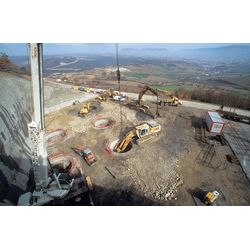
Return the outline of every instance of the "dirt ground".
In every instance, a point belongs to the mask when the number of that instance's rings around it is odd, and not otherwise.
[[[162,129],[158,137],[139,146],[134,143],[131,151],[121,154],[108,151],[108,145],[119,138],[132,127],[145,121],[152,120],[150,116],[139,110],[132,109],[109,100],[101,103],[93,102],[91,112],[84,117],[78,117],[78,111],[83,104],[78,104],[47,115],[46,120],[46,130],[53,130],[63,128],[68,130],[68,138],[49,147],[48,154],[65,153],[71,155],[78,160],[77,166],[84,174],[90,176],[94,184],[94,189],[91,194],[95,205],[195,205],[193,196],[208,191],[218,190],[221,195],[218,201],[218,205],[250,205],[250,184],[240,166],[227,162],[225,154],[232,153],[229,146],[216,143],[216,151],[209,163],[204,160],[207,144],[201,142],[197,136],[199,129],[197,121],[204,115],[204,111],[185,107],[160,107],[159,111],[161,116],[155,120],[161,125]],[[71,148],[79,145],[85,145],[93,151],[98,161],[96,165],[89,167]],[[104,129],[98,129],[93,126],[94,122],[101,118],[110,118],[115,122],[111,127]],[[154,104],[149,104],[153,114],[156,108]],[[106,166],[113,175],[107,171]],[[80,204],[85,204],[83,200]]]

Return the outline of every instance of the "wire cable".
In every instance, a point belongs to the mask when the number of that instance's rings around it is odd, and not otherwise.
[[[117,72],[116,70],[117,74],[118,88],[119,94],[121,97],[121,86],[120,81],[121,77],[119,63],[118,45],[116,42],[116,58]],[[120,130],[120,134],[122,134],[123,129],[123,125],[122,110],[122,106],[120,101],[119,100],[120,114],[120,123],[121,127]]]

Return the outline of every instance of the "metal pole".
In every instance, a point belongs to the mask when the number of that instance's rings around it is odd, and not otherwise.
[[[33,122],[29,126],[30,130],[34,129],[33,130],[33,138],[31,138],[33,143],[33,147],[34,151],[32,153],[32,158],[34,174],[35,176],[36,190],[40,190],[46,188],[48,184],[48,167],[47,152],[45,142],[45,135],[44,130],[45,126],[44,119],[44,89],[42,69],[42,62],[43,58],[42,49],[42,44],[36,43],[29,44],[30,54],[30,60],[32,83],[33,109]]]

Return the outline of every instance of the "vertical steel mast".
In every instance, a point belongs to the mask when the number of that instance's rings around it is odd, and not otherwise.
[[[48,167],[47,152],[45,142],[45,135],[44,130],[45,126],[44,121],[44,87],[42,69],[43,64],[42,43],[29,43],[30,55],[30,61],[32,81],[33,111],[33,121],[28,125],[31,139],[32,143],[32,161],[35,181],[36,191],[39,191],[46,188],[48,184]]]
[[[42,50],[42,44],[34,43],[29,44],[30,56],[30,64],[32,80],[33,111],[32,122],[28,124],[30,138],[32,143],[32,165],[34,174],[35,190],[28,191],[20,196],[18,200],[18,205],[45,205],[52,202],[61,204],[65,199],[69,199],[80,196],[85,192],[90,190],[85,176],[76,179],[72,178],[66,180],[66,177],[61,176],[60,172],[57,176],[56,173],[49,177],[48,172],[49,162],[47,157],[44,115],[44,89],[42,69],[42,61],[43,57]]]

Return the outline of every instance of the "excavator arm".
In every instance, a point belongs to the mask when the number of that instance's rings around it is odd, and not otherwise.
[[[173,93],[166,90],[157,89],[158,93],[160,94],[160,93],[166,96],[172,96],[173,94]]]
[[[124,152],[128,145],[136,135],[136,131],[134,129],[130,131],[129,131],[121,142],[118,143],[115,149],[116,152],[120,153]]]
[[[147,85],[139,92],[138,101],[138,103],[141,107],[142,103],[142,98],[144,94],[148,91],[151,91],[154,95],[158,96],[158,91]]]
[[[160,106],[163,102],[164,104],[165,106],[165,103],[169,103],[171,105],[175,106],[182,105],[181,99],[180,101],[176,96],[175,97],[173,93],[165,90],[161,90],[157,89],[159,94],[162,94],[167,97],[170,97],[170,99],[168,99],[160,98],[160,104],[159,102]]]

